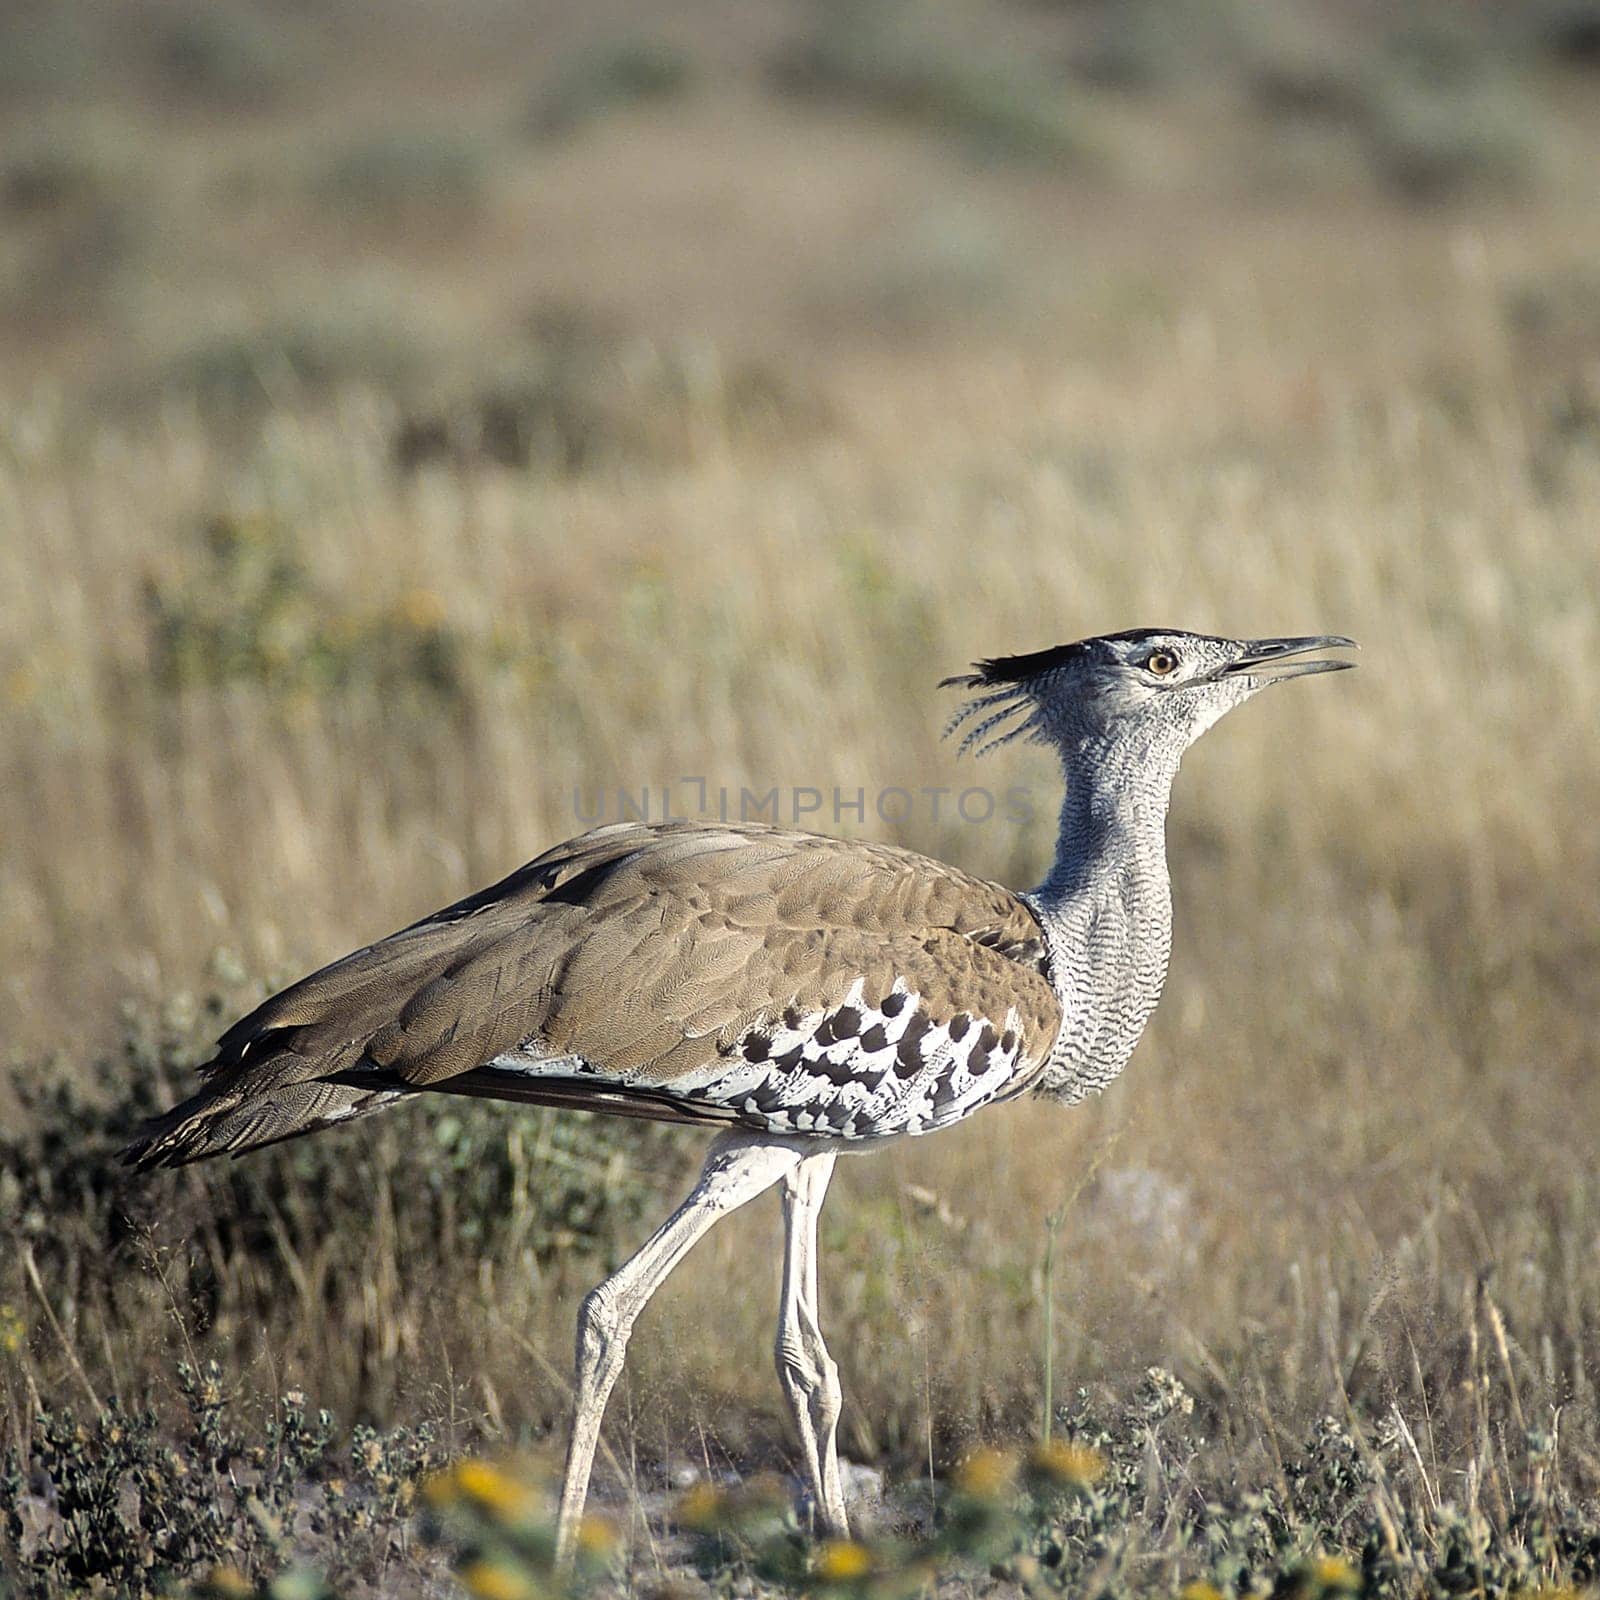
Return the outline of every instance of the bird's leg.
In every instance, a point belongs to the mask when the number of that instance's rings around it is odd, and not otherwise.
[[[721,1135],[712,1146],[694,1190],[668,1220],[634,1256],[586,1296],[580,1312],[577,1340],[574,1414],[558,1520],[557,1559],[569,1563],[586,1496],[605,1405],[623,1365],[627,1342],[638,1315],[688,1250],[723,1215],[753,1199],[799,1163],[802,1153],[790,1145],[745,1132]]]
[[[801,1439],[816,1510],[824,1531],[833,1538],[849,1536],[836,1448],[836,1430],[842,1402],[837,1366],[827,1351],[818,1320],[817,1259],[817,1222],[836,1160],[832,1152],[809,1156],[783,1177],[786,1242],[781,1308],[776,1353],[778,1372]]]

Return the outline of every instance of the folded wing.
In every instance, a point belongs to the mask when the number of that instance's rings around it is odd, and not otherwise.
[[[1036,919],[1010,891],[903,849],[752,825],[677,824],[608,826],[557,847],[497,884],[325,968],[271,998],[223,1034],[200,1093],[149,1126],[127,1155],[142,1164],[177,1163],[256,1147],[367,1113],[422,1091],[464,1093],[591,1110],[844,1138],[926,1131],[1022,1086],[1042,1067],[1061,1022]]]

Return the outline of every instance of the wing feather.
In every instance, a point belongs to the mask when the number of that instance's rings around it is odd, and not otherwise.
[[[1061,1021],[1036,920],[1011,891],[907,850],[755,825],[615,824],[557,846],[497,884],[345,957],[266,1001],[222,1035],[202,1092],[160,1120],[129,1153],[135,1160],[182,1160],[242,1146],[241,1135],[342,1119],[363,1076],[393,1092],[449,1088],[483,1095],[509,1086],[490,1064],[509,1056],[582,1063],[584,1092],[615,1103],[631,1093],[663,1115],[678,1103],[676,1086],[737,1055],[741,1039],[786,1013],[813,1015],[840,1007],[852,991],[876,998],[908,989],[934,1023],[964,1013],[992,1019],[997,1031],[1014,1014],[1029,1062],[1045,1060]],[[582,1096],[577,1088],[546,1088],[546,1103],[575,1104]],[[715,1121],[724,1111],[702,1105],[689,1118]],[[335,1095],[305,1091],[312,1084],[345,1086]]]

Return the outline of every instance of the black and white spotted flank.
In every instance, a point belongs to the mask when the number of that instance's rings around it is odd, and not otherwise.
[[[689,1113],[747,1128],[855,1142],[929,1133],[1028,1087],[1038,1068],[1024,1056],[1022,1030],[1014,1011],[996,1023],[963,1011],[944,1021],[931,1020],[918,995],[898,985],[879,1000],[868,1000],[859,981],[839,1006],[803,1015],[792,1009],[745,1032],[726,1055],[653,1090]],[[559,1080],[577,1076],[590,1083],[613,1081],[619,1090],[652,1091],[643,1075],[611,1078],[586,1062],[522,1051],[499,1057],[492,1066],[533,1079]]]
[[[745,1035],[738,1043],[738,1056],[723,1066],[706,1068],[676,1086],[691,1100],[708,1099],[737,1108],[740,1124],[852,1140],[930,1132],[1015,1089],[1022,1039],[1014,1014],[995,1024],[962,1012],[941,1023],[931,1019],[915,995],[898,986],[876,1003],[865,998],[858,983],[840,1008],[802,1016],[791,1011]]]

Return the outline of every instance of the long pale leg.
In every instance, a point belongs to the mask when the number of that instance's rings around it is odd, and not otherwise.
[[[803,1151],[760,1134],[723,1134],[713,1144],[695,1188],[675,1213],[628,1262],[586,1296],[579,1314],[574,1415],[562,1493],[557,1536],[557,1561],[569,1562],[586,1497],[605,1404],[623,1366],[627,1342],[638,1315],[688,1250],[719,1218],[759,1195],[801,1162]]]
[[[833,1152],[810,1156],[783,1177],[786,1241],[781,1308],[776,1353],[778,1373],[799,1432],[816,1510],[824,1532],[833,1538],[849,1536],[836,1448],[836,1432],[842,1400],[837,1367],[826,1349],[818,1319],[817,1260],[817,1222],[836,1160]]]

